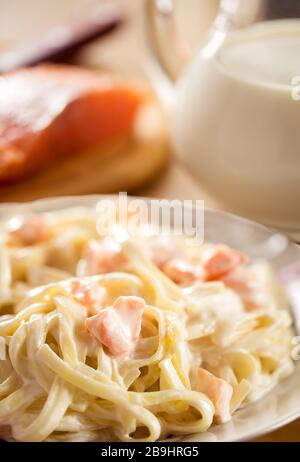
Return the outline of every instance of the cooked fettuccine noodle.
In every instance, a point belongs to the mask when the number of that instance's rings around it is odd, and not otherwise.
[[[221,245],[187,245],[186,239],[149,236],[137,241],[129,238],[120,242],[113,237],[100,237],[97,231],[97,214],[91,210],[72,209],[38,216],[17,217],[2,224],[0,254],[0,437],[23,441],[154,441],[174,435],[197,434],[230,419],[235,411],[261,397],[294,370],[290,356],[291,322],[286,299],[269,265],[265,262],[250,262],[238,252]]]

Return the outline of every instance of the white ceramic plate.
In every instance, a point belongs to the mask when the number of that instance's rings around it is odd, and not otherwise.
[[[173,439],[176,441],[195,442],[214,442],[242,441],[252,439],[281,427],[300,417],[300,360],[293,375],[279,385],[275,389],[262,399],[237,412],[229,423],[213,427],[206,433],[189,437]],[[255,258],[259,257],[269,260],[277,273],[290,265],[300,261],[300,247],[290,243],[285,236],[279,235],[256,223],[222,212],[210,210],[205,210],[205,239],[217,243],[224,243],[245,252],[251,257]],[[9,204],[0,206],[0,219],[20,213],[53,211],[76,206],[95,207],[99,200],[105,196],[79,196],[77,197],[63,197],[23,204]],[[290,307],[295,321],[295,326],[299,325],[300,313],[300,307],[295,305]],[[195,213],[191,208],[190,213]],[[298,329],[295,328],[295,336]]]

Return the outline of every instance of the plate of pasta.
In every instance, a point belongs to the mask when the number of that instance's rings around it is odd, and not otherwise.
[[[98,225],[100,196],[82,196],[38,201],[28,204],[2,205],[0,213],[0,438],[10,441],[96,441],[100,442],[173,441],[232,441],[247,440],[283,425],[300,416],[300,373],[297,350],[299,306],[299,273],[300,249],[285,238],[259,225],[223,212],[205,210],[205,242],[196,243],[189,237],[145,232],[145,226],[138,239],[122,230],[122,223],[112,232],[100,236]]]

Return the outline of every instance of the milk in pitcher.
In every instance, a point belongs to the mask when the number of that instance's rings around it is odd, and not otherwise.
[[[237,213],[246,215],[275,227],[300,230],[299,210],[300,202],[300,103],[299,99],[300,65],[300,20],[277,20],[265,22],[228,34],[216,52],[211,52],[209,48],[204,48],[193,61],[179,84],[178,98],[173,127],[174,143],[177,151],[208,193],[223,206]]]

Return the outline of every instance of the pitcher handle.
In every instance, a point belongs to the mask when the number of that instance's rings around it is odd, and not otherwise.
[[[174,13],[175,8],[174,4],[174,0],[144,0],[144,15],[147,45],[148,45],[148,60],[146,64],[148,74],[159,97],[169,110],[175,102],[176,94],[175,82],[189,56],[189,50],[187,45],[183,40],[179,32]]]

